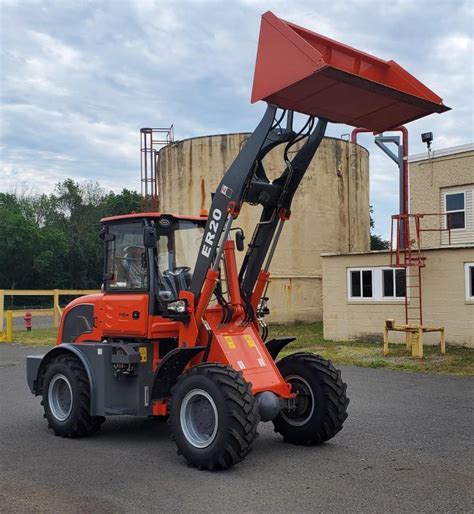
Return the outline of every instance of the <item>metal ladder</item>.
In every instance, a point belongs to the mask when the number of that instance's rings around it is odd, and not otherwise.
[[[156,211],[159,209],[159,166],[159,150],[163,147],[174,142],[174,128],[172,124],[169,128],[140,128],[140,154],[142,209],[143,212]]]
[[[392,215],[390,249],[390,267],[404,268],[406,275],[405,304],[405,325],[414,324],[423,325],[422,281],[422,268],[426,266],[426,258],[422,253],[421,232],[439,232],[441,237],[442,232],[447,232],[447,244],[451,246],[451,231],[449,215],[445,212],[437,213],[402,214]],[[421,220],[428,217],[436,217],[440,219],[439,228],[421,228]],[[439,242],[443,243],[442,236]]]
[[[401,214],[392,216],[390,252],[390,266],[392,267],[405,269],[405,295],[404,299],[405,309],[405,325],[423,325],[422,279],[422,268],[426,266],[426,257],[422,254],[420,240],[420,219],[424,216],[421,214]]]

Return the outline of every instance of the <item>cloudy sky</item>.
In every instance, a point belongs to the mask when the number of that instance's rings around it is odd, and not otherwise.
[[[69,177],[80,181],[95,180],[108,190],[139,189],[139,127],[174,125],[176,139],[209,134],[253,130],[265,107],[249,102],[258,33],[261,14],[269,9],[281,17],[385,59],[394,59],[441,96],[452,111],[410,124],[411,153],[423,152],[425,148],[420,141],[420,132],[434,131],[434,149],[474,142],[473,115],[473,45],[474,1],[434,0],[422,2],[413,0],[345,0],[241,1],[81,0],[0,0],[1,66],[0,72],[1,120],[0,190],[51,192],[57,182]],[[364,135],[360,140],[371,152],[371,201],[375,208],[377,232],[387,235],[390,214],[397,211],[397,169],[373,144],[371,135]],[[351,130],[343,125],[331,125],[329,135],[338,136]]]

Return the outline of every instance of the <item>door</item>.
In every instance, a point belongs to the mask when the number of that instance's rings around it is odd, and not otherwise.
[[[106,250],[104,284],[104,294],[101,309],[100,321],[102,325],[102,332],[104,336],[146,336],[149,310],[149,271],[147,263],[145,247],[143,243],[143,235],[144,225],[142,220],[124,220],[111,223],[106,227]]]

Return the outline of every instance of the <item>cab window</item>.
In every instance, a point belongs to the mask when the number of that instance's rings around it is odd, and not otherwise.
[[[131,223],[110,224],[108,227],[108,234],[112,236],[111,240],[107,242],[106,253],[106,262],[105,271],[107,276],[112,278],[106,279],[104,285],[106,290],[146,290],[148,286],[148,276],[145,249],[143,243],[143,226],[142,222],[129,222]]]
[[[157,241],[157,259],[158,293],[160,300],[168,301],[178,297],[181,290],[188,290],[191,282],[193,270],[197,257],[202,237],[204,231],[204,227],[194,222],[186,220],[180,220],[175,222],[166,230],[162,228],[159,231]]]

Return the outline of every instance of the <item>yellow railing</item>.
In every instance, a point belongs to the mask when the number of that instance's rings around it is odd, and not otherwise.
[[[65,295],[72,296],[80,296],[101,292],[97,290],[84,290],[76,289],[66,290],[62,289],[44,290],[14,290],[0,289],[0,340],[11,340],[11,330],[12,318],[23,317],[26,312],[31,312],[32,316],[54,316],[54,328],[58,327],[62,312],[59,301],[60,297]],[[5,312],[4,307],[5,296],[53,296],[53,307],[44,309],[28,309],[9,311]],[[3,335],[3,329],[4,317],[11,320],[7,324],[7,333]]]
[[[3,334],[0,330],[0,342],[12,342],[13,340],[13,314],[11,310],[10,310],[6,312],[6,330]]]

